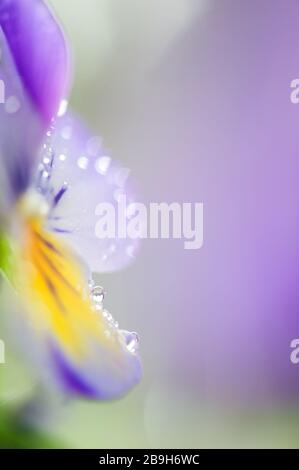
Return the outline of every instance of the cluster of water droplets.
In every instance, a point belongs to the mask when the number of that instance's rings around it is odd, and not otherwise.
[[[43,195],[48,196],[51,191],[51,187],[50,182],[54,159],[54,152],[51,143],[52,134],[54,130],[54,121],[52,121],[51,126],[46,134],[46,138],[43,145],[42,152],[42,159],[38,167],[37,179],[36,186],[39,192]]]
[[[104,308],[104,300],[106,293],[104,289],[100,286],[95,284],[92,279],[89,284],[90,292],[90,297],[92,301],[93,307],[96,313],[102,316],[106,323],[108,327],[118,334],[120,338],[123,342],[129,352],[133,354],[138,352],[139,345],[139,335],[135,332],[130,332],[126,330],[120,329],[117,321],[116,321],[108,310]]]
[[[41,160],[38,167],[37,172],[36,178],[35,187],[38,193],[42,195],[44,199],[48,204],[49,210],[54,209],[69,187],[67,181],[64,181],[60,188],[55,191],[51,179],[53,170],[55,163],[55,153],[52,144],[53,133],[55,129],[55,120],[52,120],[51,125],[49,129],[46,134],[46,138],[42,147]],[[49,220],[50,218],[51,212],[49,215]]]

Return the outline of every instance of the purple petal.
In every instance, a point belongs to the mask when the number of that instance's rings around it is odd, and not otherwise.
[[[32,167],[38,156],[37,150],[43,137],[43,127],[39,118],[30,100],[29,100],[15,66],[9,47],[0,27],[0,47],[1,51],[0,72],[0,82],[3,94],[0,106],[0,154],[1,204],[8,204],[15,200],[17,196],[25,190],[29,183],[31,177]]]
[[[124,395],[136,385],[139,383],[142,373],[142,368],[140,359],[137,355],[124,351],[117,365],[110,352],[96,344],[93,353],[82,364],[76,364],[65,356],[58,344],[50,348],[50,355],[49,370],[52,370],[58,387],[63,389],[67,393],[74,396],[85,397],[89,399],[106,400],[118,398]]]
[[[1,52],[0,69],[0,161],[1,207],[1,212],[22,193],[29,185],[32,175],[32,170],[38,158],[38,151],[51,118],[56,112],[61,99],[66,90],[68,66],[66,47],[62,34],[56,22],[43,2],[36,0],[1,0],[0,5],[0,48]]]
[[[122,268],[134,260],[138,245],[138,239],[120,238],[118,230],[112,238],[97,238],[95,230],[100,217],[95,213],[98,206],[101,202],[109,203],[124,216],[122,224],[125,225],[127,207],[118,207],[118,195],[126,196],[126,206],[135,202],[135,198],[131,186],[128,169],[123,168],[112,160],[109,153],[104,151],[100,139],[92,135],[74,116],[67,115],[58,120],[52,140],[52,146],[54,154],[54,161],[51,170],[51,180],[50,184],[54,199],[53,203],[54,207],[49,220],[49,228],[67,239],[76,251],[87,263],[90,269],[95,272],[107,272]]]
[[[42,120],[45,127],[49,125],[51,120],[57,112],[61,101],[67,91],[69,80],[69,67],[68,52],[63,34],[57,22],[44,2],[39,0],[2,0],[0,4],[0,24],[12,54],[16,67],[26,91]]]

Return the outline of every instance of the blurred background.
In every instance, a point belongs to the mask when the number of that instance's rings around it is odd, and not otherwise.
[[[290,82],[299,76],[299,6],[296,0],[127,0],[50,0],[64,27],[72,47],[74,62],[74,81],[71,104],[102,139],[115,158],[131,169],[145,202],[204,202],[204,246],[198,251],[186,251],[181,240],[145,240],[135,263],[123,272],[101,275],[98,279],[107,291],[106,305],[123,326],[140,333],[144,375],[142,383],[123,400],[109,403],[68,402],[53,417],[50,430],[63,445],[84,448],[127,448],[284,447],[299,447],[299,367],[290,362],[290,341],[299,337],[299,107],[290,102]],[[31,395],[31,385],[24,370],[8,352],[7,367],[0,368],[2,382],[0,408]]]

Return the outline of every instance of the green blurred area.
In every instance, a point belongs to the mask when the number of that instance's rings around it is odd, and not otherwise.
[[[10,278],[12,269],[12,266],[13,262],[11,249],[9,241],[6,235],[5,234],[0,232],[0,270],[6,277]]]
[[[171,389],[167,384],[155,386],[149,384],[147,379],[128,396],[118,401],[106,403],[97,402],[69,401],[52,410],[49,421],[41,426],[39,432],[18,425],[24,403],[33,396],[34,387],[22,365],[9,355],[6,364],[0,366],[0,447],[42,448],[166,448],[298,448],[299,416],[298,410],[291,407],[278,407],[264,406],[244,409],[236,407],[226,407],[201,401],[195,393],[182,387],[181,391]]]
[[[55,439],[44,434],[39,430],[34,430],[19,426],[13,412],[0,410],[0,448],[7,449],[37,449],[60,448],[61,444]]]

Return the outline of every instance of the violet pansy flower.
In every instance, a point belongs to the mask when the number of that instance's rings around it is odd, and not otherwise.
[[[117,194],[125,194],[129,203],[134,201],[127,187],[127,171],[116,165],[103,149],[100,139],[91,135],[75,116],[66,111],[66,96],[69,87],[70,69],[68,52],[64,36],[56,20],[43,0],[0,0],[0,79],[5,85],[5,103],[0,106],[0,212],[1,230],[10,241],[13,258],[12,282],[20,301],[18,325],[26,339],[26,349],[41,377],[57,387],[74,395],[97,399],[109,399],[123,395],[140,380],[141,366],[137,350],[138,336],[122,330],[103,306],[103,290],[93,283],[91,273],[121,268],[131,260],[136,244],[125,240],[98,240],[95,235],[96,207],[101,201],[117,204]]]

